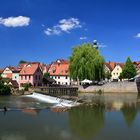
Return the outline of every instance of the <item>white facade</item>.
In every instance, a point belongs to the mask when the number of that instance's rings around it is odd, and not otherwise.
[[[12,80],[16,80],[18,84],[19,82],[19,73],[13,73],[12,76]]]
[[[68,76],[49,76],[52,78],[56,81],[57,84],[62,85],[70,85],[71,81],[70,83],[70,77]]]
[[[111,76],[111,80],[119,80],[120,73],[122,73],[122,69],[120,65],[116,65],[112,72],[111,71],[112,78]]]
[[[11,69],[7,67],[7,69],[6,67],[1,75],[3,78],[12,78],[12,70],[9,70]]]

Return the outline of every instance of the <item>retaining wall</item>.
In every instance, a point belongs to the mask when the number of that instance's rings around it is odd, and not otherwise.
[[[97,91],[101,90],[105,93],[138,93],[136,82],[128,82],[124,81],[126,82],[113,82],[107,83],[101,86],[97,86],[97,85],[85,87],[83,86],[79,86],[79,92],[90,92],[88,93],[93,92],[99,92]]]

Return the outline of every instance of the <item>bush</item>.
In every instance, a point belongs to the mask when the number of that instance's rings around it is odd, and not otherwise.
[[[25,83],[24,85],[23,83],[24,90],[27,91],[28,91],[31,86],[32,86],[31,83]]]
[[[11,90],[9,85],[4,85],[4,83],[0,82],[0,95],[10,95],[11,94]]]

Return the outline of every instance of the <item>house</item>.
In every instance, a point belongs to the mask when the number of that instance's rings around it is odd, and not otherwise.
[[[19,83],[21,88],[23,85],[23,84],[28,83],[29,83],[33,86],[35,87],[38,86],[42,86],[42,84],[43,74],[39,64],[37,63],[33,63],[29,64],[29,63],[25,65],[24,65],[19,74]]]
[[[114,81],[119,81],[120,80],[119,77],[122,72],[122,70],[124,66],[124,64],[122,63],[116,63],[115,67],[114,68],[111,73],[111,80]]]
[[[140,61],[136,61],[134,62],[133,63],[136,69],[137,73],[138,76],[140,73]]]
[[[12,72],[15,68],[10,66],[8,67],[6,67],[3,71],[1,75],[3,78],[7,78],[12,79],[12,73],[14,72]]]
[[[58,61],[53,62],[50,66],[49,70],[48,71],[50,74],[50,78],[53,78],[56,82],[57,84],[62,85],[69,85],[71,84],[70,80],[71,82],[69,74],[69,61],[61,59],[56,60]]]
[[[12,70],[12,79],[13,81],[17,81],[18,85],[19,83],[19,74],[21,70],[20,68],[16,68]]]
[[[42,70],[43,74],[47,73],[50,67],[50,65],[48,65],[40,63],[40,66]]]
[[[107,62],[106,61],[105,65],[104,69],[105,67],[105,72],[107,72],[111,73],[111,81],[119,81],[119,78],[121,71],[122,73],[122,69],[124,65],[124,63],[110,62],[111,61]]]
[[[4,69],[0,69],[0,77],[2,73],[3,73]]]

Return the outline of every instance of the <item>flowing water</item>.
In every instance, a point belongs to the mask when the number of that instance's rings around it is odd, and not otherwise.
[[[4,97],[0,97],[0,140],[140,140],[140,105],[138,99],[136,95],[131,96],[124,96],[118,95],[116,96],[112,95],[100,96],[96,96],[92,98],[93,102],[97,102],[97,105],[93,106],[83,106],[75,107],[65,112],[62,112],[56,109],[52,108],[53,104],[49,104],[30,97],[22,96],[16,97],[10,96]],[[8,109],[8,111],[4,113],[3,108],[5,105]]]

